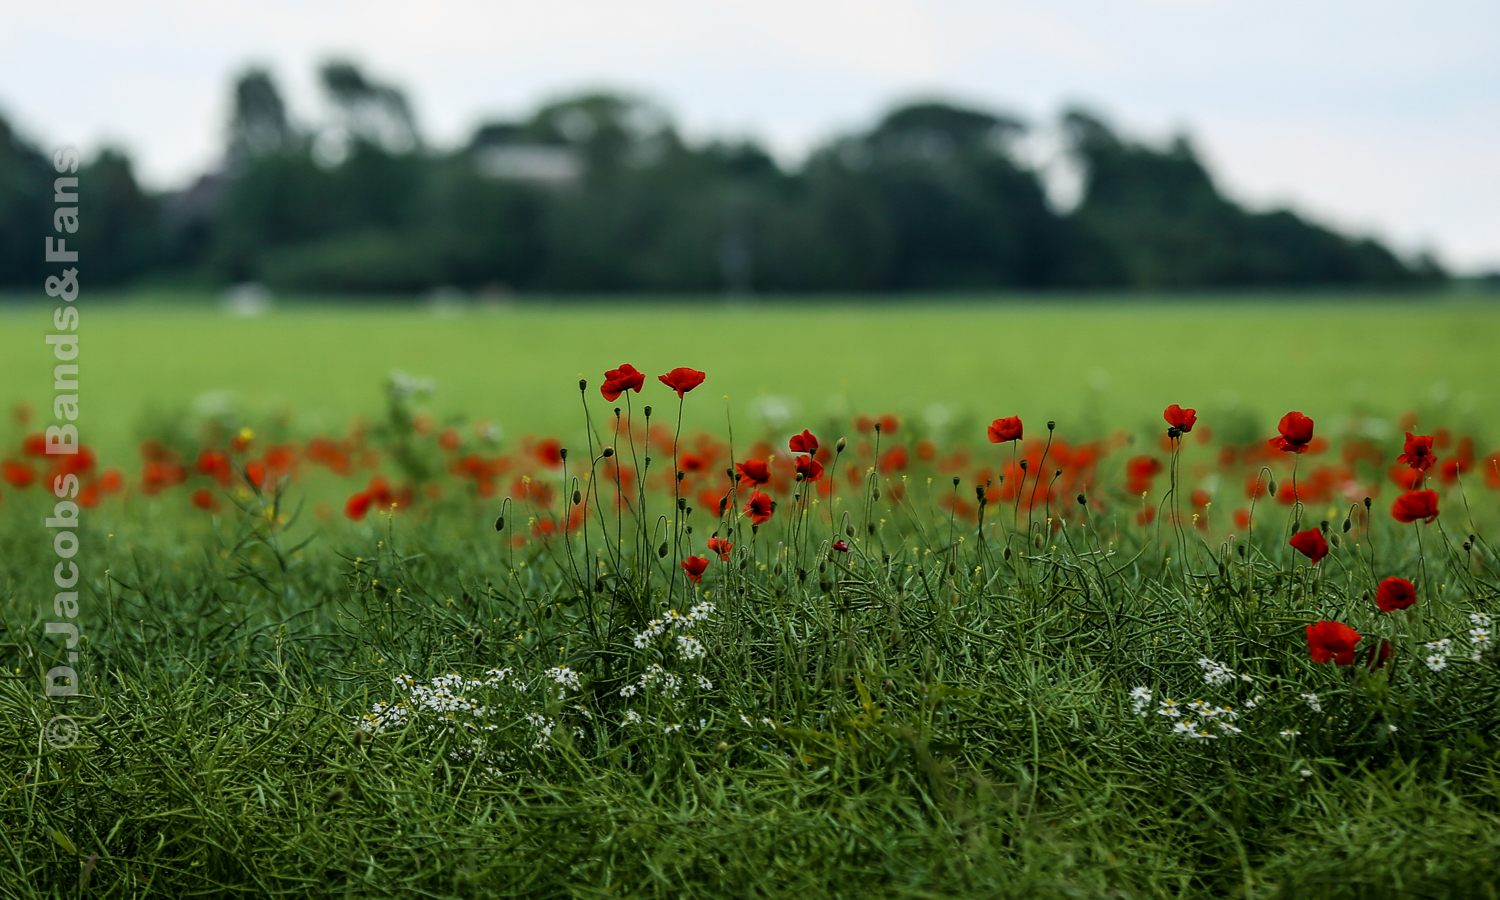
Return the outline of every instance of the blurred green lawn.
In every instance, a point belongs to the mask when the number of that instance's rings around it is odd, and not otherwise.
[[[578,434],[578,377],[588,378],[593,401],[604,370],[628,361],[652,376],[680,364],[706,370],[709,381],[689,398],[687,427],[723,428],[726,396],[737,427],[753,430],[766,395],[783,399],[798,423],[818,424],[838,410],[925,414],[942,403],[964,429],[999,415],[1020,414],[1034,430],[1051,417],[1066,435],[1155,422],[1168,402],[1198,407],[1202,416],[1252,414],[1264,428],[1293,407],[1329,424],[1360,407],[1388,417],[1411,407],[1424,410],[1424,425],[1449,424],[1493,437],[1500,417],[1500,304],[1482,295],[1441,294],[1381,299],[1329,297],[1063,298],[724,302],[721,298],[655,303],[624,299],[524,303],[441,315],[417,305],[287,304],[257,319],[230,318],[207,298],[193,305],[142,299],[82,301],[82,432],[110,458],[128,451],[151,416],[179,417],[207,392],[228,391],[252,417],[290,409],[301,427],[341,429],[354,414],[380,414],[382,381],[393,368],[437,379],[438,391],[427,407],[436,415],[494,419],[511,436],[532,433]],[[51,400],[50,305],[0,306],[0,401],[28,400],[43,412]],[[667,413],[676,399],[652,377],[641,399]]]

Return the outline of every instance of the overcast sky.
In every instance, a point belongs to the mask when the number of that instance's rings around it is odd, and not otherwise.
[[[29,135],[46,143],[121,144],[133,154],[143,179],[154,186],[177,186],[214,161],[221,147],[231,78],[250,63],[271,67],[297,116],[310,121],[322,110],[313,79],[316,65],[332,55],[354,59],[375,77],[406,88],[429,143],[455,144],[483,119],[521,115],[542,101],[577,89],[606,86],[643,94],[670,109],[688,136],[756,136],[790,162],[831,134],[866,126],[893,102],[918,97],[948,97],[1046,122],[1066,103],[1085,103],[1131,134],[1155,140],[1186,129],[1228,193],[1255,206],[1287,205],[1342,228],[1378,235],[1406,253],[1429,247],[1458,270],[1500,269],[1500,3],[1495,0],[994,0],[970,3],[947,0],[463,0],[411,2],[392,0],[76,0],[66,6],[9,2],[0,20],[0,110]]]

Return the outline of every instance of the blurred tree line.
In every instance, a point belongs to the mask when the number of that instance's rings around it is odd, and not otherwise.
[[[372,81],[352,64],[330,62],[320,73],[332,116],[314,129],[296,125],[267,71],[248,71],[237,80],[223,165],[185,190],[155,195],[142,191],[123,152],[102,150],[80,170],[84,225],[75,237],[94,285],[169,280],[214,284],[254,280],[285,291],[408,292],[440,286],[541,291],[888,291],[933,289],[1256,286],[1261,285],[1402,285],[1445,277],[1430,258],[1407,263],[1373,240],[1346,237],[1286,211],[1251,213],[1223,196],[1185,138],[1163,149],[1126,140],[1095,116],[1073,110],[1062,118],[1068,156],[1082,176],[1081,201],[1065,214],[1050,205],[1041,175],[1019,149],[1028,128],[1014,118],[932,102],[896,109],[868,131],[835,139],[789,171],[753,142],[687,144],[659,108],[629,98],[598,94],[551,103],[524,121],[485,123],[462,148],[440,151],[423,144],[412,110],[399,89]],[[52,211],[50,161],[0,121],[0,285],[32,287],[43,278],[40,245]]]

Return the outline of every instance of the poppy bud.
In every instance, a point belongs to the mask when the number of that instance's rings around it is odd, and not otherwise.
[[[586,390],[587,384],[585,379],[579,379],[579,387],[580,391]]]
[[[976,485],[975,488],[976,499],[980,504],[984,504],[986,501],[985,489],[981,486]]]
[[[681,510],[685,509],[686,505],[686,499],[679,497],[676,502],[677,508]]]
[[[573,493],[573,501],[574,505],[580,504],[582,499],[581,492],[575,489]]]
[[[644,460],[646,466],[650,467],[649,466],[651,463],[651,457],[647,456],[646,456]]]
[[[782,563],[778,561],[773,570],[773,574],[778,576],[784,573],[784,567]]]
[[[1331,545],[1336,548],[1340,547],[1341,543],[1340,539],[1338,535],[1329,535],[1328,539]]]
[[[504,515],[497,517],[495,524],[495,529],[498,533],[498,531],[503,531],[505,522]]]
[[[1078,494],[1076,499],[1080,506],[1087,506],[1087,499],[1085,495],[1081,493]]]
[[[1049,420],[1046,424],[1049,432],[1054,430],[1056,426],[1055,421]]]
[[[851,523],[851,525],[846,526],[846,536],[850,537],[854,537],[854,529]]]
[[[847,438],[841,437],[836,444],[836,452],[841,453],[844,451],[847,445]]]
[[[1363,504],[1368,511],[1372,506],[1372,498],[1368,497],[1364,497]]]
[[[1351,530],[1352,526],[1352,522],[1350,517],[1346,516],[1346,518],[1343,522],[1341,527],[1343,532],[1347,533]]]
[[[649,419],[652,413],[652,407],[648,405],[644,407],[644,411],[645,417]]]
[[[727,506],[728,500],[727,498],[721,498],[719,502],[719,511],[722,516]]]
[[[873,423],[874,430],[877,434],[881,432],[881,422],[877,421]]]
[[[568,452],[566,448],[560,448],[558,452],[559,452],[560,459],[565,461],[567,458]]]
[[[1327,520],[1320,521],[1320,529],[1325,535],[1329,533],[1330,525]]]
[[[692,535],[693,529],[691,525],[686,525],[684,528],[686,534]]]
[[[668,551],[668,542],[663,542],[660,546],[658,550],[658,554],[659,558],[663,558],[667,555]]]
[[[1465,552],[1471,551],[1472,544],[1471,542],[1466,542],[1462,545]]]
[[[1273,497],[1277,494],[1277,483],[1273,477],[1268,483],[1268,494]]]
[[[679,470],[676,474],[676,480],[680,482],[685,478],[685,472]]]
[[[1007,561],[1011,559],[1012,553],[1009,547],[1004,549],[1003,558]]]
[[[875,533],[876,529],[876,525],[872,522],[867,524],[867,533],[871,535]]]
[[[880,492],[878,486],[872,490],[872,499],[876,500],[880,500]]]
[[[611,458],[614,454],[614,449],[611,447],[604,447],[601,455],[605,458]]]
[[[953,484],[956,488],[960,483],[960,479],[958,476],[954,476],[953,480]]]
[[[621,414],[621,408],[617,406],[618,407],[614,407],[614,413],[617,418],[619,418]]]

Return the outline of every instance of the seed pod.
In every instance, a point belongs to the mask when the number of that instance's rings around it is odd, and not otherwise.
[[[505,523],[505,520],[503,515],[497,517],[495,524],[495,531],[503,531]]]
[[[568,450],[565,448],[560,448],[559,451],[560,458],[564,461],[566,461],[568,454]]]
[[[1319,528],[1322,533],[1326,535],[1329,533],[1330,528],[1330,524],[1326,519],[1320,522]]]
[[[1364,498],[1363,503],[1366,509],[1369,510],[1372,506],[1372,498],[1368,496]]]
[[[579,387],[580,391],[586,390],[587,384],[586,379],[579,379]]]
[[[953,486],[958,487],[961,480],[959,476],[953,476]]]
[[[680,482],[685,478],[686,472],[679,470],[676,474],[676,480]]]
[[[874,430],[877,434],[881,432],[882,428],[880,422],[876,421],[873,426]]]
[[[728,501],[727,497],[725,498],[721,498],[719,502],[719,512],[721,516],[727,508]]]
[[[1462,546],[1465,552],[1470,551],[1473,546],[1471,542],[1466,542]]]
[[[613,447],[604,447],[601,455],[605,458],[609,458],[614,455],[614,451]]]
[[[679,497],[676,502],[677,508],[680,510],[684,510],[686,507],[686,499]]]
[[[667,555],[668,551],[668,542],[663,542],[660,546],[658,550],[658,554],[659,558],[663,558]]]
[[[649,419],[652,414],[652,407],[648,405],[644,407],[644,411],[645,417]]]
[[[582,496],[579,490],[575,489],[572,496],[573,504],[576,505],[580,504],[582,500]]]
[[[1049,432],[1054,430],[1056,426],[1056,421],[1049,420],[1046,424],[1047,428],[1048,428]]]
[[[692,535],[693,529],[691,525],[686,525],[684,529],[686,534]]]
[[[1077,503],[1081,506],[1087,506],[1087,497],[1081,493],[1076,496]]]
[[[1028,460],[1022,459],[1019,463],[1019,467],[1025,472],[1028,468]]]

